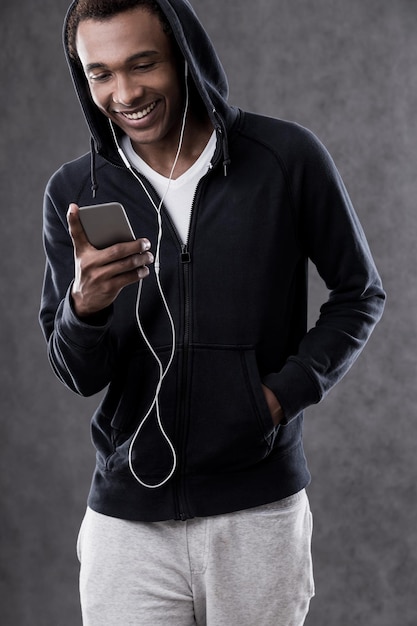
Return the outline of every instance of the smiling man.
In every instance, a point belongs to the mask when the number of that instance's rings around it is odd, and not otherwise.
[[[185,101],[184,64],[172,37],[166,35],[156,13],[138,8],[109,18],[99,23],[94,19],[81,20],[76,33],[76,49],[88,80],[92,97],[99,110],[116,124],[130,139],[133,149],[142,158],[156,171],[168,178],[177,149]],[[206,146],[213,129],[207,114],[203,119],[196,118],[192,106],[187,115],[186,131],[174,175],[174,179],[190,168]]]
[[[364,235],[331,156],[311,132],[295,124],[244,112],[227,104],[227,79],[209,39],[187,0],[75,0],[65,21],[65,48],[73,79],[91,134],[91,153],[61,167],[50,180],[45,194],[44,237],[47,260],[40,317],[54,371],[66,386],[84,396],[107,390],[91,421],[97,462],[78,543],[82,613],[84,626],[192,626],[302,626],[314,591],[311,557],[311,515],[306,490],[310,477],[302,445],[303,409],[321,400],[354,363],[383,310],[384,293]],[[80,220],[80,206],[121,201],[137,239],[97,249],[89,242]],[[306,332],[307,260],[312,259],[330,292],[314,328]]]

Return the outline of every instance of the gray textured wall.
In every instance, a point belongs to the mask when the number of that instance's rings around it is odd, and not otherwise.
[[[415,400],[416,377],[416,219],[417,3],[413,0],[257,0],[194,0],[194,4],[217,46],[229,76],[232,102],[245,108],[298,121],[312,129],[330,149],[346,183],[363,224],[389,296],[385,317],[353,370],[322,404],[307,412],[305,443],[314,480],[309,490],[315,521],[314,549],[317,590],[307,625],[415,626],[417,622],[416,591],[417,549],[416,497],[417,435]],[[41,209],[43,189],[51,173],[62,163],[88,150],[87,132],[72,89],[61,50],[60,31],[67,0],[2,0],[0,8],[2,93],[1,98],[1,209],[0,213],[1,313],[0,565],[1,623],[5,626],[75,626],[80,623],[77,586],[78,567],[73,546],[87,495],[94,456],[89,441],[89,417],[96,400],[77,398],[61,386],[50,371],[36,319],[43,271],[43,252],[41,246]],[[312,318],[324,292],[314,275],[311,282]]]

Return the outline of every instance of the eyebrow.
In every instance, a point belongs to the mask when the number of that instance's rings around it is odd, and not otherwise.
[[[158,55],[158,51],[148,50],[149,51],[144,51],[136,53],[127,58],[125,62],[130,63],[141,59],[153,57]],[[86,73],[96,69],[102,69],[107,67],[106,64],[97,62],[95,63],[90,63],[86,65],[85,69]]]

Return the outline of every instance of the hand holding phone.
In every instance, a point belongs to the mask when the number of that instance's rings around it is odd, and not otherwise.
[[[69,230],[74,245],[75,275],[71,294],[75,312],[80,318],[92,316],[111,305],[124,287],[145,278],[149,273],[148,265],[154,261],[150,249],[151,243],[145,238],[136,239],[122,206],[117,203],[110,203],[105,205],[96,205],[92,207],[80,208],[75,204],[71,204],[67,215]]]

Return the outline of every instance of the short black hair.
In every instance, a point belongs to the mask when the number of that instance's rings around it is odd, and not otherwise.
[[[164,14],[155,0],[77,0],[74,4],[68,16],[65,34],[70,57],[74,60],[78,60],[78,54],[76,48],[76,38],[78,26],[81,21],[88,19],[104,20],[112,16],[138,7],[142,7],[147,10],[157,15],[166,34],[172,36],[171,28]]]

